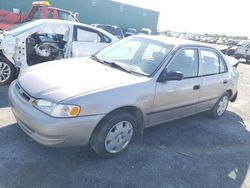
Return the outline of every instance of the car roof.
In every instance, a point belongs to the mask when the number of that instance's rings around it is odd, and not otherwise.
[[[161,42],[163,43],[172,45],[177,46],[197,46],[211,48],[217,49],[216,47],[209,44],[205,44],[200,42],[184,39],[176,38],[172,37],[168,37],[160,35],[134,35],[135,38],[135,36],[137,37],[149,39]]]
[[[76,25],[89,27],[94,28],[96,28],[90,25],[77,22],[73,21],[66,20],[52,19],[39,19],[37,20],[32,21],[34,22],[49,23],[61,24]]]
[[[39,22],[43,24],[47,23],[56,24],[60,24],[73,25],[85,27],[90,28],[94,30],[98,31],[106,35],[112,39],[113,40],[118,40],[118,38],[106,31],[100,28],[95,27],[90,25],[77,22],[73,21],[64,20],[52,19],[38,19],[40,20],[35,20],[31,22]]]

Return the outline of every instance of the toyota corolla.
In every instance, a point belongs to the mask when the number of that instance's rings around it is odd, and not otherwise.
[[[125,150],[132,141],[142,135],[145,128],[169,121],[205,111],[209,113],[212,118],[220,118],[227,109],[228,103],[236,100],[237,92],[238,72],[230,63],[221,52],[214,48],[200,43],[178,39],[155,36],[132,36],[112,44],[91,57],[67,59],[36,65],[27,69],[9,86],[9,101],[18,124],[32,139],[44,145],[53,147],[64,146],[89,145],[99,155],[105,157],[112,157]]]

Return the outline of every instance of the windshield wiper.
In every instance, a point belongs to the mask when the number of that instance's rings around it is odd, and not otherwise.
[[[100,59],[95,55],[91,55],[90,58],[94,60],[103,64],[106,63],[104,61]]]
[[[133,74],[133,72],[116,63],[115,62],[103,61],[106,63],[110,65],[111,67],[116,68],[123,71],[128,73]]]
[[[111,66],[112,68],[116,68],[125,72],[132,74],[134,74],[134,72],[129,70],[118,64],[117,63],[104,60],[100,59],[95,55],[91,55],[91,58],[96,61],[101,63],[104,64]]]

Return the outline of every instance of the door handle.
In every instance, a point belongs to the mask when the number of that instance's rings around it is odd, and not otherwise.
[[[223,83],[223,84],[227,84],[228,82],[228,80],[224,80]]]
[[[195,85],[194,87],[193,85],[193,90],[197,90],[200,89],[200,85]]]

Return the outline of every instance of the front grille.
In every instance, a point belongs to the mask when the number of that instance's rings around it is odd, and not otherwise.
[[[31,98],[21,87],[17,82],[15,86],[18,94],[21,98],[22,97],[25,101],[30,101],[31,99]]]

